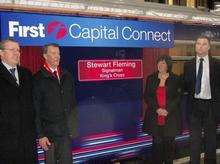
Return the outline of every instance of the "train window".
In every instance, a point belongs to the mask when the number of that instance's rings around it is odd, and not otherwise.
[[[187,0],[173,0],[173,5],[186,6],[187,2]]]
[[[173,5],[186,6],[187,2],[187,0],[173,0]],[[168,0],[145,0],[145,2],[152,2],[161,3],[168,4]]]
[[[162,3],[166,3],[166,0],[145,0],[145,2],[151,2]]]
[[[197,1],[197,6],[201,6],[205,7],[206,5],[205,6],[206,1],[205,3],[206,0],[197,0],[196,3]]]

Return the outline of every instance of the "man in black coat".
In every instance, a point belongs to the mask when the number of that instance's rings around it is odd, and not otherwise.
[[[185,91],[188,95],[188,105],[190,113],[189,117],[190,123],[190,164],[199,164],[200,162],[201,145],[202,139],[202,131],[204,131],[204,142],[205,160],[205,164],[216,164],[216,116],[218,108],[220,87],[219,82],[219,63],[216,59],[212,58],[209,54],[210,44],[210,40],[205,36],[200,36],[196,41],[195,48],[196,54],[195,58],[185,63],[184,68],[184,87]]]
[[[34,121],[34,111],[32,101],[32,77],[31,72],[26,69],[19,66],[20,56],[20,49],[19,44],[15,41],[11,39],[7,39],[0,43],[0,54],[1,58],[0,67],[0,164],[33,164],[37,162],[36,153],[37,155],[36,146],[35,124]]]
[[[54,164],[58,163],[63,164],[72,164],[72,137],[76,137],[76,105],[74,92],[74,84],[73,79],[70,73],[65,70],[61,70],[59,66],[60,60],[60,54],[59,45],[55,44],[46,44],[43,49],[43,55],[45,59],[45,62],[43,66],[40,70],[35,76],[34,87],[34,104],[36,111],[36,121],[37,129],[39,140],[40,145],[45,151],[46,164]]]

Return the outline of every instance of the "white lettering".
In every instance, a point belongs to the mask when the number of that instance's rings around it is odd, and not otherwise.
[[[78,33],[78,35],[73,35],[75,34],[74,33],[72,33],[74,28],[77,28],[73,31],[76,32],[76,34],[77,34],[77,29],[78,30],[82,29],[81,28],[78,24],[72,24],[69,29],[69,33],[71,37],[76,39],[81,37],[81,33]]]
[[[19,22],[11,21],[9,21],[9,35],[10,37],[14,37],[14,33],[17,32],[18,32],[18,28],[16,26],[20,25],[19,24]]]
[[[130,67],[134,69],[136,67],[136,63],[135,62],[131,62],[125,61],[126,62],[117,61],[113,61],[113,67]]]
[[[111,62],[95,63],[97,62],[87,62],[87,68],[102,68],[111,67]]]
[[[126,26],[122,29],[122,35],[123,39],[128,40],[136,40],[134,41],[143,40],[150,40],[159,42],[160,41],[167,41],[171,42],[171,34],[169,30],[167,32],[163,31],[164,32],[155,31],[151,31],[137,30],[130,28],[132,27]]]
[[[69,28],[69,33],[72,38],[79,39],[90,39],[92,43],[93,42],[96,40],[103,39],[108,40],[118,39],[118,27],[108,29],[106,26],[102,26],[102,25],[92,28],[82,27],[78,24],[72,24]]]
[[[17,21],[9,21],[9,37],[14,37],[16,33],[17,33],[19,37],[41,37],[41,38],[45,37],[45,28],[42,23],[39,23],[38,26],[25,26],[19,25],[21,24]]]

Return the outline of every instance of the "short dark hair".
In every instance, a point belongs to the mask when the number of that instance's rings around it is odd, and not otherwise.
[[[19,43],[12,38],[8,38],[6,39],[1,41],[0,44],[0,50],[4,50],[5,49],[5,45],[8,41],[9,42]]]
[[[168,70],[166,71],[171,72],[172,70],[172,58],[168,55],[161,55],[163,56],[159,56],[157,60],[157,64],[161,61],[165,61],[167,65]]]
[[[55,43],[47,43],[49,44],[45,44],[43,47],[43,54],[46,54],[48,50],[48,46],[49,48],[50,46],[59,48],[59,44]]]
[[[209,45],[211,45],[211,41],[210,37],[209,37],[205,35],[199,35],[201,36],[197,37],[196,42],[200,39],[206,39],[208,41]]]

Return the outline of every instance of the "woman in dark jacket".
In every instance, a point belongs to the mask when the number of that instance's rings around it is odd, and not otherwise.
[[[157,61],[157,65],[158,71],[154,73],[147,78],[146,84],[146,88],[144,93],[144,97],[146,104],[147,102],[148,109],[146,113],[143,128],[144,131],[152,135],[153,139],[153,164],[162,164],[163,162],[166,164],[172,164],[174,156],[174,147],[175,137],[180,131],[180,122],[181,124],[180,117],[180,109],[179,105],[180,99],[180,81],[178,76],[171,72],[172,66],[172,60],[170,56],[161,56]]]

